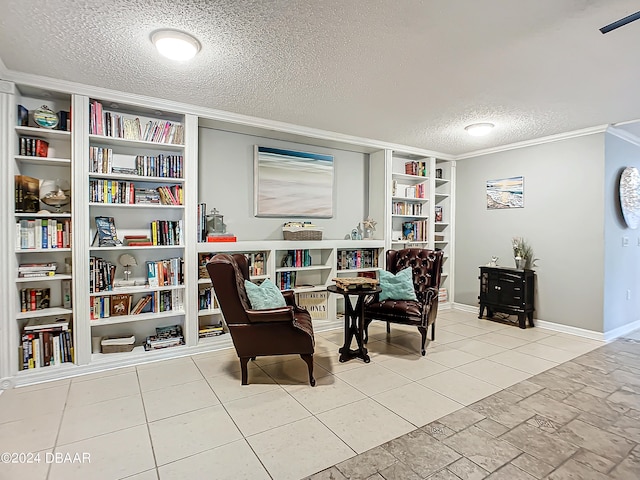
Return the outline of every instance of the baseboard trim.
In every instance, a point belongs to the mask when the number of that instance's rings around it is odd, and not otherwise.
[[[534,323],[537,327],[554,331],[578,336],[600,341],[609,341],[634,330],[640,328],[640,320],[631,324],[623,326],[609,332],[604,333],[556,323],[534,318]],[[470,305],[459,303],[453,303],[453,308],[456,310],[471,313],[478,313],[479,306],[475,305]]]
[[[470,305],[459,303],[453,302],[452,305],[454,310],[458,310],[471,313],[478,313],[479,311],[479,307],[477,306]]]
[[[604,338],[607,342],[617,338],[625,335],[631,332],[640,328],[640,319],[634,322],[622,326],[608,331],[604,333]]]

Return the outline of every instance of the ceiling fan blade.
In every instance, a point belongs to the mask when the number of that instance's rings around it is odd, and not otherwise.
[[[636,20],[640,19],[640,11],[639,11],[605,26],[599,29],[604,35],[609,32],[625,25]]]

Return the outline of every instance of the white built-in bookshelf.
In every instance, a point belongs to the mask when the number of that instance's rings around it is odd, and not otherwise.
[[[0,179],[5,187],[0,207],[5,221],[0,248],[2,263],[0,286],[7,293],[7,300],[0,308],[0,389],[233,346],[229,333],[200,339],[199,330],[224,321],[212,284],[201,268],[202,257],[218,252],[243,253],[253,261],[252,281],[260,282],[268,278],[282,288],[294,288],[298,302],[313,311],[315,332],[342,327],[342,299],[325,291],[337,276],[375,275],[383,267],[386,249],[414,245],[445,250],[444,283],[452,289],[455,165],[413,148],[401,151],[362,138],[347,142],[344,137],[293,127],[272,126],[195,107],[44,79],[25,78],[21,83],[0,81]],[[296,142],[310,147],[340,148],[365,154],[368,164],[366,211],[355,214],[359,221],[365,213],[378,222],[373,239],[293,241],[257,239],[215,243],[197,243],[198,202],[206,201],[206,192],[198,192],[198,167],[209,161],[205,151],[198,154],[199,130],[203,119],[222,130]],[[29,369],[23,338],[24,327],[30,322],[62,318],[70,322],[70,345],[58,345],[52,357],[59,361]],[[71,200],[59,210],[39,203],[36,211],[16,210],[15,175],[62,183]],[[54,110],[71,112],[67,131],[18,124],[18,104],[32,111],[44,104]],[[180,325],[184,339],[181,345],[146,352],[142,345],[159,328]],[[137,339],[134,348],[129,352],[103,353],[96,349],[96,337],[133,336]],[[96,235],[96,217],[112,218],[121,245],[102,245]],[[145,296],[157,298],[154,308],[120,315],[110,307],[126,295],[131,309]],[[166,285],[149,284],[148,264],[167,261],[172,273]],[[124,242],[126,236],[153,237],[153,225],[172,228],[167,241],[152,241],[151,245]],[[48,307],[23,310],[24,291],[48,292]],[[57,264],[56,272],[40,276],[20,276],[20,264]],[[40,139],[49,143],[46,157],[21,150],[21,137]],[[42,244],[42,227],[55,224],[63,227],[54,249]],[[403,224],[422,225],[419,238],[402,236]],[[127,285],[124,281],[123,254],[135,259]],[[424,170],[409,172],[404,165],[416,161]],[[443,220],[435,221],[435,205],[443,207]],[[103,269],[102,286],[98,288],[98,261]],[[435,179],[435,168],[443,168],[443,178]],[[289,256],[308,260],[298,263],[285,260]],[[62,355],[72,347],[72,356],[63,362]],[[251,191],[250,183],[238,186],[239,190]],[[111,126],[98,128],[97,117]],[[35,229],[40,229],[40,241],[35,243]],[[139,124],[142,135],[130,133]],[[162,191],[159,203],[152,191]]]

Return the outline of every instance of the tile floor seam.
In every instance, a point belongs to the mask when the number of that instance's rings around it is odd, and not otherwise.
[[[55,437],[53,447],[52,445],[51,450],[55,452],[58,445],[57,445],[60,434],[62,423],[65,416],[66,409],[69,396],[71,389],[71,380],[67,386],[67,391],[63,408],[57,428],[57,432]],[[47,470],[46,479],[48,480],[51,472],[52,464],[53,463],[49,463]]]
[[[157,477],[159,478],[158,463],[150,426],[149,418],[148,417],[147,410],[143,397],[142,399],[143,409],[145,416],[146,424],[146,428],[148,436],[151,449],[151,453],[152,455]],[[140,391],[140,395],[142,396],[142,387],[140,381],[139,373],[137,367],[135,370],[138,383],[138,387]]]

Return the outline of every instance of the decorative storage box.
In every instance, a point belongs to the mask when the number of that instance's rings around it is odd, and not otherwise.
[[[130,337],[106,337],[101,340],[101,353],[112,353],[131,352],[135,345],[135,335]]]
[[[284,240],[322,240],[323,233],[323,229],[320,227],[283,227],[283,236]]]

